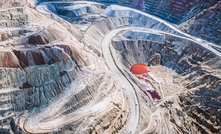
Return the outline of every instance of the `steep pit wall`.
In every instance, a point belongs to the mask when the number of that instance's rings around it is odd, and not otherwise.
[[[65,77],[65,81],[69,81],[73,80],[72,75],[68,77],[69,72],[71,74],[73,70],[75,74],[75,70],[71,68],[78,68],[78,66],[75,61],[72,60],[71,57],[74,58],[73,55],[69,55],[63,50],[58,47],[43,47],[43,48],[32,50],[34,49],[28,50],[15,50],[12,52],[1,53],[2,56],[7,58],[2,59],[1,63],[3,63],[1,67],[1,90],[2,92],[6,92],[15,90],[19,92],[23,90],[18,90],[18,88],[21,89],[41,87],[42,86],[57,80],[58,79]],[[13,90],[9,90],[10,88],[14,88]],[[71,72],[67,71],[71,69],[72,70]],[[75,75],[73,76],[76,77]]]
[[[75,26],[80,30],[83,32],[94,22],[104,19],[104,16],[101,15],[104,10],[106,7],[105,5],[98,3],[92,2],[88,2],[72,1],[74,2],[59,3],[53,2],[55,3],[49,3],[46,5],[49,10],[63,19],[69,22]]]
[[[216,44],[219,45],[221,45],[221,6],[221,1],[218,2],[218,3],[213,6],[209,8],[204,10],[186,22],[182,23],[179,27],[184,31],[190,34],[206,40]]]
[[[48,3],[47,4],[39,5],[36,7],[36,10],[43,14],[49,18],[53,19],[54,20],[60,24],[64,27],[75,37],[79,40],[81,40],[83,36],[79,29],[75,27],[75,26],[71,24],[67,21],[58,16],[56,9],[56,7],[54,7],[55,5]]]
[[[0,32],[0,41],[4,41],[7,40],[12,37],[18,37],[23,34],[27,33],[29,31],[27,31],[23,29],[16,30],[10,31],[9,32],[7,28],[7,30],[3,32]]]
[[[51,11],[56,14],[57,14],[63,18],[64,16],[64,19],[69,17],[73,17],[73,19],[78,17],[83,16],[87,14],[97,14],[99,13],[106,8],[106,6],[102,4],[96,3],[89,3],[88,1],[88,4],[84,2],[80,3],[81,2],[76,3],[72,2],[74,3],[51,3],[46,6],[49,7],[50,7]]]
[[[104,12],[105,15],[111,18],[119,17],[120,18],[129,18],[129,21],[132,26],[137,27],[142,27],[157,30],[165,31],[169,33],[180,35],[183,35],[174,30],[165,23],[164,22],[164,21],[156,17],[149,14],[146,14],[137,10],[135,10],[131,8],[114,5],[110,5],[112,6],[107,7]]]
[[[134,1],[124,0],[119,1],[117,0],[92,0],[96,2],[100,2],[108,5],[112,4],[116,4],[126,6],[135,8],[141,10],[145,12],[159,17],[170,22],[177,24],[179,24],[188,20],[192,17],[196,15],[205,9],[206,9],[212,6],[221,0],[203,0],[199,1],[195,0],[161,0],[157,1],[153,0],[144,0],[146,1],[140,0],[132,0]],[[65,0],[67,1],[69,0]]]
[[[28,18],[28,14],[27,13],[23,7],[14,7],[12,8],[11,8],[0,11],[1,13],[0,19],[1,19],[0,23],[0,27],[18,27],[23,25],[28,24],[28,20],[31,18]]]
[[[83,39],[84,43],[87,45],[99,55],[101,55],[101,44],[104,37],[108,32],[114,29],[119,28],[125,26],[130,26],[128,18],[108,18],[94,24],[89,27],[86,32]]]
[[[173,126],[173,123],[178,124],[180,132],[194,133],[198,132],[207,133],[220,133],[220,116],[220,112],[219,107],[221,97],[217,94],[220,94],[220,83],[221,79],[220,75],[221,67],[220,65],[221,61],[220,57],[217,56],[211,52],[204,48],[196,44],[189,41],[174,37],[166,35],[165,41],[163,44],[156,42],[141,40],[123,40],[119,41],[115,40],[113,42],[113,47],[115,48],[116,52],[120,54],[119,60],[129,69],[132,64],[137,63],[146,63],[150,67],[154,67],[159,65],[164,66],[173,70],[184,80],[180,81],[182,85],[185,89],[183,92],[178,94],[179,98],[178,100],[174,99],[172,103],[166,102],[164,108],[166,108],[174,114],[169,114],[172,120],[169,121],[175,130],[177,129],[177,126]],[[178,107],[174,109],[174,104],[180,101],[182,103],[178,106],[182,108],[183,112],[180,111]],[[184,125],[181,125],[177,122],[180,122]],[[174,115],[178,115],[175,119]],[[180,121],[176,121],[178,117]],[[190,125],[194,123],[194,126]],[[158,128],[155,132],[159,130]],[[187,91],[188,93],[184,93]]]
[[[7,131],[11,131],[17,125],[11,125],[7,123],[14,120],[14,116],[26,110],[32,110],[33,108],[37,108],[44,107],[51,103],[54,99],[58,97],[66,90],[68,85],[77,77],[77,69],[71,69],[76,67],[75,62],[69,59],[69,61],[66,65],[62,62],[57,62],[53,64],[49,65],[40,65],[42,66],[37,65],[29,67],[24,68],[24,70],[17,68],[0,68],[1,76],[1,85],[0,96],[1,100],[0,107],[0,121],[1,123]],[[1,133],[4,130],[0,130]]]
[[[4,32],[0,33],[0,42],[3,41],[5,41],[7,44],[7,40],[9,41],[11,39],[20,38],[18,37],[22,38],[22,36],[24,41],[27,40],[25,43],[28,44],[48,44],[49,42],[45,37],[38,33],[37,34],[33,33],[36,32],[38,29],[33,28],[33,31],[30,31],[27,29],[22,30],[22,29],[19,30],[7,31],[8,30],[7,28],[6,32]],[[26,37],[24,36],[28,36],[26,35],[30,34],[32,36]],[[14,28],[9,28],[10,30]]]
[[[157,1],[151,0],[147,0],[144,2],[143,11],[159,17],[173,23],[178,24],[179,24],[186,21],[195,15],[199,13],[203,10],[208,8],[218,2],[215,0],[204,0],[200,1],[194,0],[163,0]]]

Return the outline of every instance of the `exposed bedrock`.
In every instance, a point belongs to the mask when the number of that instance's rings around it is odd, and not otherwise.
[[[178,34],[178,35],[181,33],[179,33],[172,28],[167,25],[164,21],[151,15],[147,14],[144,13],[137,10],[135,10],[131,8],[124,7],[120,6],[112,5],[105,9],[104,14],[110,18],[128,18],[128,21],[131,26],[138,27],[143,27],[151,29],[159,30],[164,31],[169,33]]]
[[[135,0],[131,1],[125,0],[120,1],[116,0],[93,0],[93,1],[105,3],[109,5],[110,4],[118,4],[126,6],[133,7],[139,9],[143,11],[159,17],[173,23],[179,24],[186,21],[199,13],[203,10],[208,8],[212,6],[220,0],[199,0],[201,1],[195,0],[161,0],[157,1],[151,0]],[[40,1],[42,2],[44,0]],[[69,0],[65,0],[67,1]]]
[[[57,95],[62,91],[63,91],[66,86],[71,83],[76,76],[76,72],[78,67],[73,55],[68,55],[71,53],[70,48],[68,53],[61,49],[56,47],[44,47],[39,49],[23,50],[14,50],[14,52],[7,52],[4,54],[4,58],[1,63],[3,63],[2,67],[5,67],[0,69],[1,75],[0,83],[2,100],[2,104],[9,105],[9,104],[20,108],[14,108],[20,111],[31,108],[37,103],[40,105],[39,101],[35,101],[35,96],[40,100],[39,96],[41,96],[44,101],[48,101],[47,97],[52,98]],[[39,95],[39,92],[43,92],[42,95]],[[18,100],[19,100],[25,103],[20,103]],[[39,91],[43,89],[45,91]],[[29,100],[34,102],[28,102]],[[11,104],[8,102],[14,102]],[[58,45],[61,46],[66,46],[64,45]],[[27,91],[27,96],[25,95]],[[47,96],[45,99],[45,95]]]
[[[202,133],[220,133],[221,131],[220,123],[221,123],[219,118],[221,114],[220,111],[220,103],[221,99],[219,95],[221,93],[220,86],[221,78],[219,74],[221,73],[221,67],[220,65],[221,61],[220,57],[217,56],[208,50],[192,42],[175,37],[170,36],[166,34],[164,43],[155,42],[146,40],[132,40],[126,39],[120,41],[115,39],[113,41],[113,47],[115,48],[116,52],[120,54],[119,60],[129,69],[132,64],[137,63],[147,63],[149,67],[154,69],[158,65],[164,66],[173,70],[178,74],[173,78],[182,76],[180,82],[184,88],[183,93],[179,94],[179,99],[175,100],[170,104],[165,103],[165,107],[170,111],[171,120],[169,122],[176,125],[180,126],[179,131],[183,133],[196,133],[199,131]],[[182,108],[183,112],[177,109],[172,110],[173,104],[178,101],[182,102],[177,106]],[[179,121],[173,117],[174,111],[178,116]],[[172,125],[176,131],[177,127]],[[184,125],[181,125],[177,122],[180,122]],[[184,116],[188,114],[188,118]],[[184,93],[187,91],[189,93]],[[175,78],[173,81],[175,82]]]
[[[73,19],[77,19],[77,17],[83,16],[87,14],[92,14],[101,13],[99,12],[106,8],[106,6],[102,4],[96,3],[90,3],[90,4],[82,2],[83,3],[78,2],[80,3],[53,3],[47,4],[47,7],[53,12],[56,14],[61,15],[59,16],[67,18],[69,17],[73,17]]]
[[[7,31],[7,30],[11,30],[10,28],[6,30],[6,32],[4,32],[0,33],[0,41],[6,41],[10,39],[10,38],[14,38],[16,37],[18,38],[22,36],[23,35],[27,35],[34,31],[34,28],[32,29],[33,31],[25,29],[19,28],[17,29],[19,30],[15,30],[11,29],[14,31]],[[33,34],[35,35],[30,35],[32,36],[28,37],[27,43],[32,44],[48,44],[49,42],[48,40],[41,35],[37,34]]]
[[[161,43],[164,43],[165,39],[165,35],[161,34],[157,34],[149,32],[145,32],[141,30],[129,29],[131,30],[127,30],[122,32],[122,36],[128,39],[133,40],[146,40],[153,41]]]
[[[178,24],[185,23],[179,27],[183,30],[193,35],[204,39],[214,43],[220,44],[220,22],[219,18],[220,0],[216,1],[217,0],[208,0],[196,1],[186,0],[180,1],[176,0],[156,1],[148,0],[143,2],[143,11],[159,17],[163,19],[173,23]],[[55,3],[57,4],[46,4],[51,11],[67,21],[84,25],[88,25],[95,21],[99,21],[104,18],[95,15],[90,17],[83,17],[87,14],[94,14],[99,12],[106,8],[106,7],[98,4],[89,8],[86,5],[82,6],[73,5],[73,3],[69,3],[61,4]],[[130,22],[135,23],[131,21],[137,21],[135,25],[138,26],[142,25],[149,19],[144,19],[144,16],[140,15],[140,17],[130,11],[125,12],[125,10],[119,10],[117,11],[113,10],[109,16],[116,17],[126,17],[137,18],[134,20],[130,20]],[[103,2],[118,3],[118,4],[130,6],[128,1],[121,2],[117,1],[98,1]],[[163,23],[159,26],[165,27]],[[148,24],[152,29],[152,24]],[[68,8],[64,7],[68,5]],[[88,26],[86,28],[82,28],[85,30]],[[93,8],[92,7],[97,7],[95,8],[97,9]]]
[[[64,16],[59,16],[58,12],[57,14],[57,8],[56,10],[57,4],[46,3],[46,6],[45,4],[41,5],[39,5],[36,7],[36,11],[37,10],[41,13],[50,18],[54,20],[60,24],[64,27],[75,37],[80,41],[83,36],[79,29],[70,23],[68,22],[68,18]]]
[[[143,10],[148,13],[158,16],[173,23],[179,24],[186,21],[197,14],[204,9],[205,9],[217,3],[217,0],[199,0],[201,1],[195,0],[162,0],[158,1],[150,0],[146,0],[144,3]]]
[[[50,46],[48,47],[43,47],[39,49],[33,50],[35,49],[25,50],[14,50],[13,52],[14,54],[17,58],[20,63],[20,66],[23,68],[30,66],[42,65],[47,64],[52,64],[56,62],[61,62],[61,61],[65,64],[67,64],[68,60],[70,60],[70,57],[68,57],[73,55],[69,55],[60,49],[55,47],[50,47]],[[69,54],[71,53],[70,50],[71,52],[70,47],[67,51],[66,49],[67,53],[69,50]],[[65,45],[64,46],[65,48]]]
[[[95,23],[88,28],[84,36],[83,41],[86,42],[84,43],[92,48],[94,48],[95,47],[98,54],[100,55],[101,49],[100,50],[101,44],[101,43],[104,37],[108,32],[117,28],[126,27],[141,27],[164,31],[175,34],[180,35],[180,34],[175,31],[161,22],[160,22],[156,20],[139,14],[132,11],[126,10],[128,11],[123,11],[121,12],[120,10],[116,11],[111,12],[112,10],[110,9],[107,14],[113,16],[113,18],[107,18]],[[119,11],[120,14],[116,13],[116,14],[112,12],[117,12]],[[131,18],[130,15],[134,15],[134,18]]]
[[[14,120],[16,116],[20,116],[25,110],[30,111],[34,109],[38,109],[46,107],[56,99],[66,92],[71,83],[78,77],[78,72],[81,70],[79,65],[83,66],[87,65],[86,60],[84,63],[84,54],[79,55],[80,51],[75,47],[62,44],[56,44],[53,46],[43,46],[27,47],[23,46],[13,48],[13,51],[5,51],[1,52],[0,84],[0,122],[2,130],[0,132],[14,132],[13,127],[17,128],[18,123],[16,120],[16,125],[11,126],[10,122]]]
[[[218,0],[199,0],[201,1],[195,0],[161,0],[157,1],[153,0],[143,0],[145,1],[139,0],[128,1],[126,0],[120,1],[100,0],[96,0],[94,1],[105,2],[111,2],[119,4],[133,7],[138,9],[143,10],[143,11],[159,17],[173,23],[179,24],[186,21],[200,12],[204,9],[206,9],[211,6],[218,2],[216,1]]]
[[[221,7],[221,1],[218,2],[218,3],[211,7],[206,10],[204,10],[194,17],[180,25],[180,29],[184,30],[184,31],[193,35],[209,41],[215,43],[219,45],[221,45]]]
[[[15,115],[19,115],[18,112],[21,113],[26,110],[31,110],[34,108],[38,108],[47,106],[49,104],[66,90],[68,85],[78,76],[76,75],[77,69],[69,69],[76,67],[76,63],[71,60],[64,66],[63,62],[59,62],[49,65],[39,66],[27,67],[23,70],[16,68],[15,69],[11,68],[0,68],[1,73],[0,88],[1,86],[0,95],[1,100],[0,103],[0,119],[1,125],[3,125],[6,130],[9,131],[13,130],[12,126],[8,126],[8,121],[13,120]]]
[[[105,5],[99,3],[91,2],[87,2],[87,4],[84,0],[83,2],[77,1],[72,1],[74,2],[64,3],[50,3],[46,4],[47,9],[48,9],[53,13],[57,15],[61,18],[71,23],[75,26],[82,31],[86,31],[87,28],[94,22],[104,19],[104,17],[100,15],[106,7]]]
[[[11,31],[1,32],[0,35],[0,41],[4,41],[9,39],[9,38],[17,36],[17,37],[21,34],[27,33],[26,32],[25,30],[13,30],[15,31]]]
[[[20,6],[15,7],[3,10],[0,11],[1,13],[0,17],[1,21],[0,23],[0,27],[17,27],[28,24],[30,20],[34,16],[29,16],[28,13],[29,13],[24,7],[20,5]]]
[[[187,20],[196,14],[201,13],[187,23],[192,25],[183,30],[192,34],[215,43],[220,43],[219,29],[220,5],[217,0],[148,0],[132,1],[100,0],[103,4],[94,3],[78,4],[70,2],[62,3],[44,3],[36,5],[36,11],[18,3],[4,0],[0,5],[5,9],[0,10],[0,83],[0,133],[109,133],[125,133],[131,125],[134,110],[129,101],[130,95],[126,96],[127,90],[123,88],[123,83],[118,81],[119,74],[111,74],[108,61],[104,61],[101,48],[102,42],[109,32],[120,28],[133,27],[143,29],[139,31],[131,29],[123,32],[118,38],[113,39],[111,49],[115,62],[127,78],[135,89],[139,102],[135,107],[139,109],[139,122],[135,133],[221,133],[220,121],[221,115],[220,106],[221,96],[221,58],[200,45],[184,39],[189,37],[182,35],[164,21],[129,8],[117,6],[104,6],[114,3],[131,6],[160,17],[171,22],[178,24]],[[162,99],[155,102],[148,93],[137,82],[136,77],[130,74],[128,70],[135,63],[146,63],[149,67],[149,74],[153,76],[151,80],[153,86]],[[21,0],[21,2],[29,4],[47,0]],[[211,46],[205,43],[205,47],[210,48]],[[211,26],[214,21],[216,26]],[[183,36],[179,39],[176,35]],[[145,27],[147,32],[143,32]],[[199,28],[201,24],[203,28]]]
[[[29,1],[25,0],[4,0],[0,1],[0,8],[4,8],[2,9],[7,8],[18,6],[20,6],[22,2],[22,4],[26,4],[26,5],[34,7],[38,0],[27,0]]]

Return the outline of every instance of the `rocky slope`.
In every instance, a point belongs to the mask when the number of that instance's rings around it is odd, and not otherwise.
[[[220,21],[221,15],[220,16],[221,8],[221,1],[218,2],[218,3],[208,9],[201,12],[197,15],[191,19],[184,23],[180,25],[180,28],[184,30],[184,31],[193,35],[204,39],[217,44],[220,45],[221,45],[221,24],[221,19]]]
[[[135,8],[151,14],[157,16],[166,20],[174,23],[179,24],[186,21],[192,17],[196,15],[205,9],[206,9],[212,6],[218,2],[220,0],[160,0],[156,1],[152,0],[132,0],[134,1],[124,0],[120,1],[114,0],[93,0],[93,1],[110,4],[117,4],[126,6],[133,7]],[[66,1],[70,1],[68,0],[63,0]]]
[[[144,9],[144,11],[160,17],[171,22],[176,23],[178,24],[186,21],[197,14],[204,9],[206,9],[211,6],[215,4],[213,3],[217,3],[217,1],[215,0],[175,0],[163,0],[159,1],[147,0],[144,3],[143,11]]]

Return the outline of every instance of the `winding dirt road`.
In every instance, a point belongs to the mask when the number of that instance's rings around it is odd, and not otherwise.
[[[120,71],[114,62],[114,61],[109,48],[113,37],[118,33],[123,30],[130,29],[128,28],[121,28],[113,30],[106,35],[103,39],[102,44],[102,49],[104,58],[111,71],[118,77],[115,78],[120,78],[121,81],[123,85],[122,86],[126,89],[126,93],[130,104],[131,112],[131,117],[129,120],[129,122],[127,128],[127,133],[131,133],[133,134],[136,132],[136,128],[138,124],[139,120],[139,106],[138,99],[134,90],[132,86],[126,78]]]

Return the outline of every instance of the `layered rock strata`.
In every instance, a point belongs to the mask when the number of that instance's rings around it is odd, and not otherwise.
[[[220,16],[221,8],[221,2],[218,2],[218,3],[211,7],[206,10],[203,11],[186,22],[180,25],[180,28],[186,32],[191,34],[192,35],[196,36],[214,43],[221,45],[221,24],[221,19],[220,21],[221,15]]]
[[[144,5],[143,10],[148,13],[158,16],[160,16],[159,17],[174,23],[179,24],[186,21],[197,14],[204,9],[206,9],[215,4],[218,1],[212,0],[205,0],[201,1],[195,0],[164,0],[158,1],[148,0],[144,2]]]
[[[194,0],[158,0],[160,1],[148,0],[145,1],[141,0],[132,0],[134,1],[124,0],[120,1],[114,0],[92,0],[94,1],[103,3],[108,5],[113,4],[117,4],[135,8],[143,11],[150,14],[154,15],[171,22],[174,23],[179,24],[188,20],[192,17],[196,15],[205,9],[206,9],[212,6],[218,2],[217,0],[200,0],[202,1]],[[67,1],[69,0],[64,0]]]

